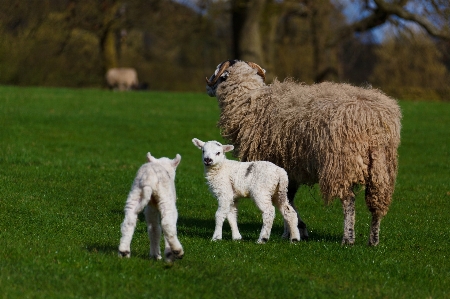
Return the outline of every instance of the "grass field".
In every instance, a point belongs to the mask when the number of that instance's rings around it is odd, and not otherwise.
[[[255,244],[262,223],[259,211],[251,202],[243,200],[240,206],[239,226],[244,239],[238,242],[232,242],[229,226],[224,224],[224,241],[211,243],[217,202],[208,192],[204,179],[200,152],[190,143],[193,137],[222,140],[216,125],[219,113],[216,100],[201,94],[149,92],[119,93],[97,90],[79,90],[43,88],[19,88],[2,86],[0,94],[0,298],[351,298],[450,298],[450,103],[402,102],[403,122],[399,172],[393,204],[381,224],[380,245],[374,248],[367,246],[370,219],[361,191],[357,198],[356,242],[355,246],[341,246],[343,219],[340,201],[325,207],[317,189],[301,188],[295,200],[310,231],[310,241],[293,244],[281,239],[283,224],[281,216],[277,214],[269,243],[262,245]],[[132,258],[119,260],[117,254],[124,203],[137,169],[145,162],[148,150],[156,157],[165,156],[172,158],[178,153],[182,156],[176,179],[179,212],[178,233],[186,255],[171,267],[148,258],[149,245],[143,216],[139,221],[132,244]]]

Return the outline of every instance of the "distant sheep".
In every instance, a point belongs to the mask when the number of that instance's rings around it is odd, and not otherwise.
[[[107,71],[106,76],[106,80],[108,85],[110,89],[116,89],[122,91],[130,90],[135,89],[139,86],[138,78],[136,70],[133,68],[112,68]]]
[[[221,112],[219,124],[222,136],[235,146],[235,154],[243,161],[251,161],[264,160],[273,162],[286,170],[289,176],[288,198],[293,206],[296,190],[301,184],[312,185],[318,182],[323,197],[326,203],[338,197],[342,202],[344,214],[344,225],[343,244],[353,244],[355,239],[354,225],[355,221],[355,199],[354,186],[365,185],[365,201],[372,215],[369,241],[369,245],[377,245],[379,241],[379,232],[381,219],[387,212],[392,199],[397,171],[397,150],[400,142],[401,112],[397,102],[376,89],[355,87],[348,84],[339,84],[328,82],[311,85],[300,84],[289,80],[282,82],[275,80],[270,86],[264,83],[265,71],[255,63],[236,60],[230,60],[220,64],[213,75],[207,80],[207,94],[217,97]],[[299,217],[299,225],[302,238],[307,236],[306,224]]]
[[[286,171],[272,163],[264,161],[250,162],[240,162],[226,159],[225,152],[233,150],[233,145],[223,145],[216,141],[212,141],[204,142],[195,138],[192,141],[202,152],[205,175],[211,192],[218,199],[218,209],[215,215],[216,224],[212,240],[222,240],[222,226],[226,217],[231,227],[233,240],[239,240],[242,238],[237,227],[237,199],[243,197],[248,197],[252,198],[257,206],[262,212],[263,224],[259,238],[257,243],[265,243],[269,239],[275,215],[275,209],[272,203],[275,204],[283,216],[286,224],[290,230],[291,241],[296,241],[300,240],[300,234],[297,225],[297,216],[295,210],[288,202],[287,195],[288,177]]]
[[[125,218],[121,226],[121,230],[122,236],[120,240],[119,251],[119,255],[123,257],[130,257],[130,244],[135,229],[138,214],[145,208],[144,212],[147,224],[148,234],[150,241],[150,257],[156,259],[161,259],[160,243],[161,233],[161,226],[164,234],[165,244],[165,257],[166,261],[171,262],[178,258],[182,258],[184,254],[183,248],[177,237],[176,223],[178,216],[176,205],[176,193],[174,181],[176,169],[181,160],[181,156],[177,154],[175,159],[162,158],[158,159],[153,157],[148,152],[147,157],[149,162],[141,166],[137,173],[128,196],[125,207]]]

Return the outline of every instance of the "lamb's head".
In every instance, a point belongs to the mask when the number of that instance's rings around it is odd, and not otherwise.
[[[170,159],[165,157],[159,158],[159,159],[152,156],[150,152],[147,153],[147,158],[148,162],[160,164],[162,166],[166,169],[169,174],[171,178],[174,178],[176,169],[179,164],[181,160],[181,157],[178,153],[174,159]]]
[[[225,153],[230,151],[234,149],[234,145],[223,145],[216,141],[210,141],[204,142],[196,138],[192,139],[192,141],[195,146],[202,150],[202,159],[205,167],[211,167],[219,164],[223,162],[226,158]]]
[[[219,64],[216,69],[214,73],[210,78],[206,78],[206,82],[207,84],[206,88],[208,95],[212,97],[216,96],[216,91],[219,84],[227,80],[229,76],[232,76],[235,71],[242,68],[248,71],[250,71],[250,75],[256,75],[262,80],[262,84],[264,84],[265,76],[266,71],[257,64],[252,62],[247,62],[239,60],[228,60]],[[245,76],[241,79],[245,82]]]

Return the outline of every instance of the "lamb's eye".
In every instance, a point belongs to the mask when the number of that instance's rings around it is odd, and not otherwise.
[[[218,152],[217,151],[216,156],[219,156],[220,154],[220,152]]]

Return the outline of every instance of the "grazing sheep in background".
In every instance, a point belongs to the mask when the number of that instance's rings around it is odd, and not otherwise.
[[[108,85],[110,89],[117,89],[121,91],[129,90],[137,88],[139,85],[137,73],[134,68],[112,68],[107,71],[106,76],[106,80]]]
[[[295,210],[289,203],[287,197],[288,176],[285,170],[269,162],[264,161],[250,162],[240,162],[226,159],[225,152],[233,150],[233,145],[223,145],[216,141],[212,141],[204,142],[195,138],[191,141],[203,152],[202,156],[205,169],[205,175],[211,192],[218,199],[218,209],[215,216],[216,224],[212,240],[221,240],[223,223],[226,217],[231,227],[233,240],[239,240],[242,238],[237,227],[237,199],[241,197],[248,197],[252,198],[257,206],[262,212],[263,224],[259,238],[257,243],[265,243],[269,239],[275,215],[275,209],[271,203],[275,204],[283,216],[286,225],[290,230],[291,241],[296,241],[300,240],[300,234],[297,225],[297,216]]]
[[[286,169],[289,176],[288,198],[293,206],[295,194],[301,184],[313,185],[318,182],[323,198],[327,203],[337,197],[342,201],[344,216],[344,225],[343,244],[354,244],[355,200],[354,187],[359,184],[365,186],[365,201],[372,215],[369,241],[369,245],[377,245],[379,241],[379,231],[381,218],[387,213],[393,194],[397,171],[397,149],[400,143],[401,111],[395,100],[375,89],[367,89],[355,87],[348,84],[339,84],[328,82],[311,85],[300,84],[289,80],[282,82],[275,80],[270,86],[264,83],[265,71],[255,63],[233,60],[220,63],[211,79],[207,79],[207,93],[211,96],[216,96],[221,110],[219,125],[222,136],[235,146],[235,154],[243,161],[268,160]],[[299,225],[302,238],[308,235],[306,227],[299,217]]]
[[[128,196],[125,207],[125,218],[121,226],[121,230],[122,236],[120,240],[119,251],[119,255],[123,257],[130,257],[130,244],[135,228],[138,214],[145,208],[144,212],[147,224],[148,234],[150,241],[150,257],[156,259],[161,259],[160,243],[161,233],[161,225],[164,236],[165,244],[165,257],[166,261],[171,262],[177,258],[182,258],[184,254],[183,248],[177,237],[176,223],[178,215],[176,207],[176,193],[174,181],[176,169],[181,160],[181,156],[177,154],[175,159],[162,158],[158,159],[147,153],[148,163],[141,166],[137,173]]]

